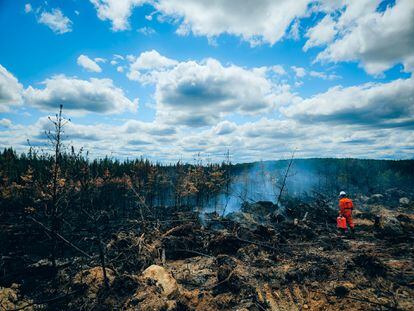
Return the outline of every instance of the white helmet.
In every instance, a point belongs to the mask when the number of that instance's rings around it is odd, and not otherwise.
[[[345,191],[340,191],[339,196],[346,196],[346,195]]]

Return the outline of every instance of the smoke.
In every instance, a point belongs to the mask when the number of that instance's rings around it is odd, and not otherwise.
[[[251,203],[261,201],[269,201],[275,204],[280,194],[283,182],[288,166],[288,161],[269,161],[265,162],[258,162],[246,164],[235,165],[232,169],[230,186],[217,196],[211,199],[203,209],[204,213],[216,212],[224,216],[233,212],[239,211],[243,203],[247,202]],[[303,162],[297,163],[294,161],[287,175],[285,185],[282,196],[302,197],[306,195],[317,188],[320,183],[320,178],[313,167]]]

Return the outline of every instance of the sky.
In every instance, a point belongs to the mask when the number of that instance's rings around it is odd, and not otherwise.
[[[58,0],[42,1],[0,0],[0,148],[12,147],[19,152],[27,152],[31,146],[40,152],[47,151],[50,145],[45,134],[52,126],[47,116],[54,116],[62,104],[64,116],[71,120],[65,127],[65,144],[88,152],[90,158],[109,156],[120,159],[144,157],[160,162],[191,161],[198,157],[215,162],[223,161],[228,151],[234,163],[288,158],[294,149],[297,157],[349,157],[387,159],[414,159],[414,4],[412,0],[387,1],[367,0],[278,0]]]

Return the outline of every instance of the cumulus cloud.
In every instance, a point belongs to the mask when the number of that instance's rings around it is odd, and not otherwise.
[[[161,55],[155,50],[150,50],[152,51],[147,51],[140,54],[140,55],[131,65],[131,70],[145,70],[160,69],[173,66],[177,64],[178,62]]]
[[[306,51],[309,47],[327,45],[325,49],[317,55],[317,60],[334,62],[345,61],[358,61],[363,68],[370,74],[377,75],[399,63],[403,63],[405,71],[412,72],[414,68],[414,16],[414,2],[410,0],[399,0],[382,11],[377,9],[381,1],[362,0],[349,2],[343,7],[335,8],[334,12],[329,12],[332,16],[340,15],[336,18],[327,15],[314,27],[309,30],[307,34],[309,38],[304,47]]]
[[[275,65],[270,67],[270,70],[279,75],[286,75],[287,73],[283,66],[281,65]]]
[[[157,136],[170,136],[176,134],[176,130],[174,126],[168,125],[164,123],[155,121],[150,123],[148,122],[144,122],[136,120],[129,120],[122,126],[122,130],[126,133],[132,134],[136,134],[142,132],[150,135]]]
[[[198,130],[169,126],[161,122],[144,122],[130,119],[121,125],[105,124],[83,125],[71,122],[65,130],[65,138],[77,148],[82,147],[89,151],[91,157],[103,157],[109,153],[118,158],[127,158],[143,156],[166,162],[182,160],[191,161],[198,152],[214,161],[222,161],[226,152],[230,150],[233,162],[240,162],[282,158],[289,156],[293,149],[298,148],[297,157],[338,156],[338,148],[343,147],[340,156],[387,158],[411,158],[414,145],[414,136],[412,131],[397,131],[387,128],[376,129],[356,127],[351,124],[314,123],[266,118],[262,118],[258,120],[239,124],[228,121],[224,121],[211,128],[205,128]],[[31,143],[41,146],[47,145],[46,138],[43,134],[51,125],[45,116],[34,124],[27,126],[12,125],[13,127],[0,132],[0,145],[7,146],[11,144],[20,151],[27,150],[26,139],[30,138]]]
[[[291,33],[297,35],[299,25],[297,18],[307,14],[309,4],[312,0],[299,0],[295,1],[283,0],[278,1],[268,0],[257,1],[239,0],[224,1],[220,0],[205,1],[201,0],[120,0],[90,0],[96,8],[98,16],[101,20],[110,20],[114,31],[130,29],[129,20],[133,9],[144,4],[150,4],[155,8],[160,20],[172,21],[178,24],[177,33],[183,35],[190,33],[199,36],[206,36],[211,39],[222,34],[236,35],[253,45],[264,43],[268,43],[272,45],[283,37],[291,25]],[[145,16],[148,20],[152,20],[153,14]],[[147,34],[147,29],[141,29]]]
[[[213,130],[216,135],[225,135],[233,133],[236,129],[237,131],[237,125],[233,122],[231,122],[226,120],[217,124],[213,129]]]
[[[175,19],[179,24],[178,33],[184,35],[190,33],[199,36],[215,37],[225,33],[238,36],[254,45],[261,43],[268,43],[272,45],[283,37],[290,25],[294,22],[295,18],[303,16],[307,13],[308,4],[312,1],[304,0],[291,1],[287,0],[275,1],[271,0],[255,1],[238,1],[234,0],[228,1],[215,0],[211,1],[169,0],[159,0],[155,2],[156,9],[164,16]]]
[[[180,62],[160,55],[156,50],[141,53],[137,58],[132,58],[127,76],[131,79],[144,83],[150,83],[155,85],[156,117],[170,123],[198,127],[216,123],[224,116],[235,113],[249,115],[272,111],[275,107],[290,101],[294,96],[287,85],[277,84],[267,75],[273,73],[286,74],[282,66],[264,67],[247,69],[234,65],[223,66],[220,62],[214,59],[207,59],[199,62],[195,61],[186,61]]]
[[[104,20],[108,20],[112,22],[112,31],[120,31],[125,30],[130,28],[129,22],[128,20],[132,13],[133,8],[140,6],[145,3],[150,1],[144,0],[89,0],[95,7],[97,11],[99,19]]]
[[[43,83],[45,87],[43,89],[39,89],[29,86],[25,92],[25,100],[30,104],[48,110],[51,108],[55,109],[62,104],[66,110],[71,110],[81,112],[114,113],[120,113],[124,111],[136,111],[138,102],[138,98],[132,101],[126,97],[122,89],[115,87],[111,79],[98,79],[92,78],[89,80],[82,80],[75,78],[67,77],[63,75],[58,75],[45,80]]]
[[[145,83],[154,81],[154,80],[159,72],[168,68],[170,68],[178,64],[177,60],[170,59],[166,57],[161,55],[155,50],[152,50],[141,53],[136,59],[132,59],[132,63],[130,65],[130,69],[128,75],[127,75],[129,79]]]
[[[98,72],[98,73],[102,71],[101,67],[95,61],[91,59],[87,56],[82,54],[82,55],[79,56],[77,60],[77,64],[82,67],[88,71],[94,72]]]
[[[291,68],[294,72],[296,77],[301,78],[305,76],[306,75],[306,71],[305,68],[301,67],[293,66],[291,66]]]
[[[22,95],[23,87],[13,75],[4,67],[0,64],[0,112],[5,112],[10,111],[10,107],[20,105],[22,101]]]
[[[72,30],[72,22],[68,17],[64,16],[61,10],[59,9],[53,9],[51,12],[43,11],[38,19],[38,23],[44,24],[57,34],[62,34],[73,31]]]
[[[321,93],[309,98],[297,101],[293,104],[286,107],[282,107],[281,110],[287,117],[297,119],[307,123],[318,122],[363,125],[376,127],[401,128],[405,127],[410,128],[414,128],[414,78],[400,79],[386,83],[369,83],[357,86],[347,87],[336,86],[323,93]]]
[[[225,67],[215,59],[208,59],[200,63],[192,61],[182,62],[170,70],[164,72],[157,77],[155,97],[157,106],[157,116],[170,122],[192,126],[202,126],[215,123],[222,117],[230,113],[253,114],[269,111],[283,100],[283,90],[268,80],[263,72],[245,69],[234,65]]]
[[[335,28],[335,23],[330,15],[326,15],[317,25],[307,30],[306,37],[309,38],[304,45],[303,50],[306,51],[311,47],[318,46],[329,43],[333,40],[337,32]]]

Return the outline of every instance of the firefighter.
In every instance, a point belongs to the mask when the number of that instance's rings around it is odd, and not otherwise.
[[[345,192],[341,191],[339,195],[339,215],[345,217],[347,225],[349,226],[351,234],[353,235],[354,233],[354,229],[355,225],[354,225],[352,217],[352,213],[354,206],[352,200],[348,198]]]

